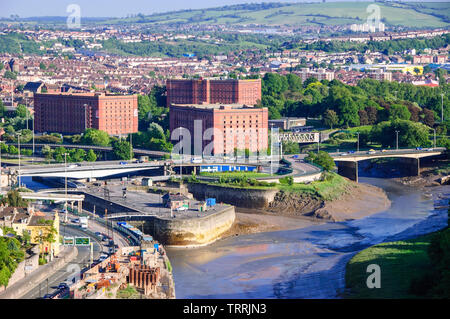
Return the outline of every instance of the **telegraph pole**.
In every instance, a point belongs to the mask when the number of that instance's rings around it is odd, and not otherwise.
[[[64,153],[65,165],[65,220],[66,224],[68,220],[68,213],[67,196],[67,157],[68,153]]]
[[[396,133],[396,150],[398,150],[398,135],[399,131],[395,131]]]
[[[357,132],[356,131],[357,135],[357,152],[359,152],[359,134],[361,133]]]
[[[444,93],[439,94],[441,95],[441,123],[445,122],[444,121],[443,106],[443,99]]]
[[[19,151],[18,155],[19,163],[18,178],[19,188],[21,187],[21,175],[20,177],[21,169],[21,157],[20,142],[20,138],[21,134],[19,131],[17,134],[16,132],[18,139],[18,151]]]

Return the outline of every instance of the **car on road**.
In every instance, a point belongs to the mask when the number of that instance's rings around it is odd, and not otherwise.
[[[347,152],[350,154],[354,154],[356,152],[352,150]]]
[[[433,151],[433,148],[429,148],[427,149],[425,150],[427,151]]]
[[[125,161],[121,161],[120,163],[119,161],[119,165],[126,165],[129,163]]]
[[[416,147],[416,150],[420,150],[419,151],[424,149],[421,148],[423,147]]]
[[[366,153],[369,154],[374,154],[377,152],[375,150],[371,149]]]
[[[184,206],[181,206],[175,209],[177,211],[183,211],[188,210],[188,207]]]
[[[386,149],[382,149],[381,152],[383,153],[388,151]]]
[[[341,153],[340,156],[344,156],[349,154],[348,153]]]

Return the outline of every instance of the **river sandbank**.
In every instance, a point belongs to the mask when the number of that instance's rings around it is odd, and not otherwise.
[[[316,202],[317,207],[314,212],[309,211],[311,207],[308,207],[307,211],[283,209],[258,209],[242,208],[236,207],[236,218],[231,228],[223,234],[222,238],[256,233],[298,229],[328,222],[359,219],[385,210],[389,208],[391,203],[387,195],[383,189],[368,184],[360,183],[352,183],[351,190],[344,194],[338,199],[330,201]],[[319,218],[314,216],[327,216],[328,218]]]

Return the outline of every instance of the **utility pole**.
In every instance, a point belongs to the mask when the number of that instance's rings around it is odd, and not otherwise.
[[[133,150],[132,145],[132,133],[130,133],[130,160],[133,158],[132,151]]]
[[[444,121],[443,108],[443,99],[444,93],[439,94],[441,95],[441,123],[445,122]]]
[[[434,134],[434,145],[433,143],[435,149],[436,147],[436,130],[437,129],[433,128]]]
[[[65,165],[65,220],[66,224],[68,220],[68,213],[67,196],[67,157],[68,153],[64,153]]]
[[[395,131],[396,133],[396,150],[398,150],[398,135],[399,131]]]
[[[359,134],[361,133],[357,132],[356,131],[357,137],[357,152],[359,152]]]
[[[20,177],[21,169],[21,157],[20,142],[20,138],[21,134],[19,131],[17,134],[16,132],[18,139],[18,151],[19,151],[18,155],[19,163],[18,178],[19,188],[21,187],[21,175]]]
[[[34,156],[35,152],[35,142],[34,127],[34,116],[33,114],[32,121],[32,145],[33,143],[32,150],[32,156]]]
[[[271,164],[270,169],[270,174],[272,177],[273,173],[273,143],[274,145],[273,140],[273,123],[271,123],[271,147],[270,151],[271,153],[270,160]]]

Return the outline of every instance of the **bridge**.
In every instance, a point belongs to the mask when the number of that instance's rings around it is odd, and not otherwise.
[[[430,148],[425,150],[411,149],[388,150],[376,151],[363,151],[347,153],[330,153],[337,165],[339,174],[357,182],[358,180],[358,162],[361,161],[382,158],[401,158],[403,163],[409,168],[409,174],[412,176],[418,176],[420,173],[420,158],[440,155],[445,152],[446,148]]]
[[[98,151],[110,152],[114,149],[109,146],[82,145],[72,144],[63,144],[41,143],[34,143],[34,147],[40,149],[45,146],[48,146],[52,148],[61,147],[65,147],[63,148],[69,149],[73,148],[78,149],[90,150],[90,149]],[[146,155],[154,157],[163,157],[171,154],[167,152],[149,150],[133,148],[133,153],[137,155]],[[32,143],[21,143],[20,146],[22,148],[34,148]],[[18,147],[18,143],[5,143],[8,145],[13,145]]]
[[[149,212],[120,212],[118,213],[108,214],[102,218],[107,219],[130,219],[134,217],[140,218],[145,217],[156,217],[157,215],[153,213]]]
[[[281,133],[277,133],[273,135],[277,135],[277,141],[280,142],[285,141],[299,143],[318,143],[320,140],[320,133],[318,132],[307,132],[303,133],[287,132],[283,132]]]

